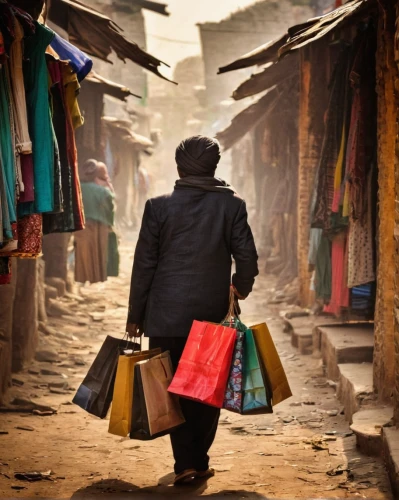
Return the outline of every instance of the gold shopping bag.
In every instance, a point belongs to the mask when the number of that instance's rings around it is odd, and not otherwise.
[[[161,349],[155,349],[148,351],[141,351],[130,354],[126,354],[119,356],[117,371],[115,381],[112,405],[108,432],[122,437],[127,437],[130,431],[132,414],[133,389],[134,377],[134,367],[140,361],[149,359],[161,353]]]
[[[272,391],[272,404],[274,406],[292,396],[292,394],[283,366],[266,323],[264,323],[249,327],[253,332],[257,349],[267,377],[270,383]]]

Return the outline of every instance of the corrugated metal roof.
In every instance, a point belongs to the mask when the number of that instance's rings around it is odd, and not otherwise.
[[[256,65],[260,65],[275,61],[278,59],[278,54],[279,50],[286,42],[288,38],[288,33],[286,33],[277,39],[271,41],[244,55],[235,61],[227,65],[220,68],[218,74],[220,74],[235,70],[246,68]]]
[[[168,65],[160,60],[141,49],[136,43],[127,39],[123,34],[123,30],[106,15],[84,4],[77,0],[51,0],[48,17],[51,21],[62,28],[68,33],[70,42],[74,44],[89,55],[97,57],[105,61],[109,62],[108,58],[113,50],[122,61],[128,59],[160,77],[167,80],[159,71],[159,67],[163,64]]]
[[[233,99],[238,100],[255,95],[268,89],[274,86],[282,84],[285,81],[299,74],[299,62],[297,57],[290,57],[274,63],[266,68],[261,72],[254,74],[247,80],[242,83],[233,93]]]

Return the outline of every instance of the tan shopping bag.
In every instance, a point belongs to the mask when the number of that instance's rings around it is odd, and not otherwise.
[[[115,381],[112,405],[108,432],[125,438],[130,432],[132,409],[134,374],[134,367],[139,362],[160,354],[161,349],[154,349],[149,351],[141,351],[130,354],[126,354],[119,356],[117,371]]]
[[[179,397],[167,391],[173,377],[173,370],[170,358],[169,351],[143,362],[139,363],[144,396],[148,419],[149,430],[151,437],[162,433],[169,432],[185,422],[179,403]]]
[[[292,394],[283,366],[266,323],[265,323],[249,327],[253,332],[257,349],[259,354],[272,389],[272,404],[274,406],[292,396]]]

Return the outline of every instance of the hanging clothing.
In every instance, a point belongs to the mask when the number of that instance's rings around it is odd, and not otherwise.
[[[16,170],[12,131],[11,102],[8,81],[4,65],[0,70],[0,151],[2,163],[2,186],[5,190],[5,198],[2,197],[3,209],[3,223],[7,238],[12,237],[7,219],[12,223],[16,221]],[[4,217],[4,209],[6,208],[9,214]]]
[[[42,214],[32,214],[18,219],[15,232],[16,244],[13,248],[9,246],[0,251],[0,256],[3,257],[35,258],[41,255],[42,249],[42,239],[43,235],[42,230]]]
[[[335,174],[341,146],[342,146],[342,132],[345,119],[348,75],[350,58],[350,51],[348,47],[344,47],[339,56],[332,77],[330,87],[331,88],[327,114],[326,126],[318,172],[317,186],[315,196],[314,208],[312,218],[312,227],[329,230],[331,226],[331,216],[334,193],[334,186]]]
[[[79,49],[61,37],[57,33],[51,42],[51,46],[62,60],[68,61],[73,71],[76,75],[79,82],[83,80],[90,72],[93,66],[93,62],[92,59]]]
[[[35,26],[36,30],[34,35],[27,37],[24,42],[24,72],[30,136],[32,140],[35,196],[34,207],[24,207],[23,212],[33,212],[41,213],[54,211],[54,154],[55,148],[50,111],[48,85],[48,75],[45,56],[46,49],[54,36],[54,32],[36,21]]]
[[[332,289],[331,298],[328,305],[324,306],[324,312],[340,315],[342,308],[349,308],[349,290],[347,286],[347,264],[348,260],[347,255],[347,237],[345,232],[342,232],[334,237],[332,244],[331,262],[332,264]]]
[[[354,93],[351,114],[350,130],[348,140],[348,149],[346,161],[347,165],[347,176],[350,205],[350,214],[353,219],[362,219],[367,212],[367,177],[371,167],[375,161],[377,136],[376,125],[375,65],[370,61],[370,57],[375,55],[375,41],[369,28],[361,36],[358,48],[350,74],[350,80]]]
[[[372,220],[372,206],[371,202],[372,190],[372,179],[373,175],[370,171],[368,178],[367,185],[367,190],[363,195],[364,199],[361,204],[366,207],[367,213],[360,219],[351,219],[349,227],[348,276],[348,287],[351,288],[375,281],[376,277],[374,250],[375,243],[374,238],[374,234]]]
[[[28,154],[32,152],[32,144],[29,133],[25,91],[23,71],[23,43],[24,33],[21,25],[18,20],[14,18],[15,22],[14,27],[15,38],[11,46],[9,61],[9,70],[12,94],[12,102],[16,135],[16,149],[19,154]]]
[[[51,83],[52,112],[53,125],[58,147],[61,172],[62,206],[62,212],[57,214],[44,214],[43,221],[43,230],[45,234],[56,232],[71,232],[75,230],[73,210],[73,189],[72,185],[73,181],[73,176],[68,153],[67,128],[67,119],[64,102],[64,92],[61,67],[69,63],[53,59],[48,61],[48,66]]]
[[[315,283],[316,297],[328,302],[330,300],[332,291],[332,280],[331,257],[331,241],[324,235],[322,235],[318,247],[315,264]]]

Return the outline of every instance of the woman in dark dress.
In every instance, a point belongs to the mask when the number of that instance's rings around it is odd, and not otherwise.
[[[229,291],[232,284],[237,298],[244,299],[251,292],[255,278],[258,273],[257,254],[252,233],[247,221],[246,203],[225,182],[215,177],[216,168],[220,158],[219,144],[215,140],[198,135],[183,141],[176,150],[176,161],[180,179],[176,183],[174,191],[170,194],[151,199],[146,202],[141,229],[134,258],[127,325],[127,333],[132,337],[144,334],[149,338],[150,348],[160,347],[170,351],[172,363],[176,367],[183,351],[193,320],[221,323],[227,313],[229,304]],[[180,399],[186,423],[170,435],[175,461],[176,484],[190,481],[198,477],[206,477],[215,474],[209,467],[208,453],[216,434],[220,410],[191,400]],[[235,262],[235,272],[232,277],[232,257]]]

